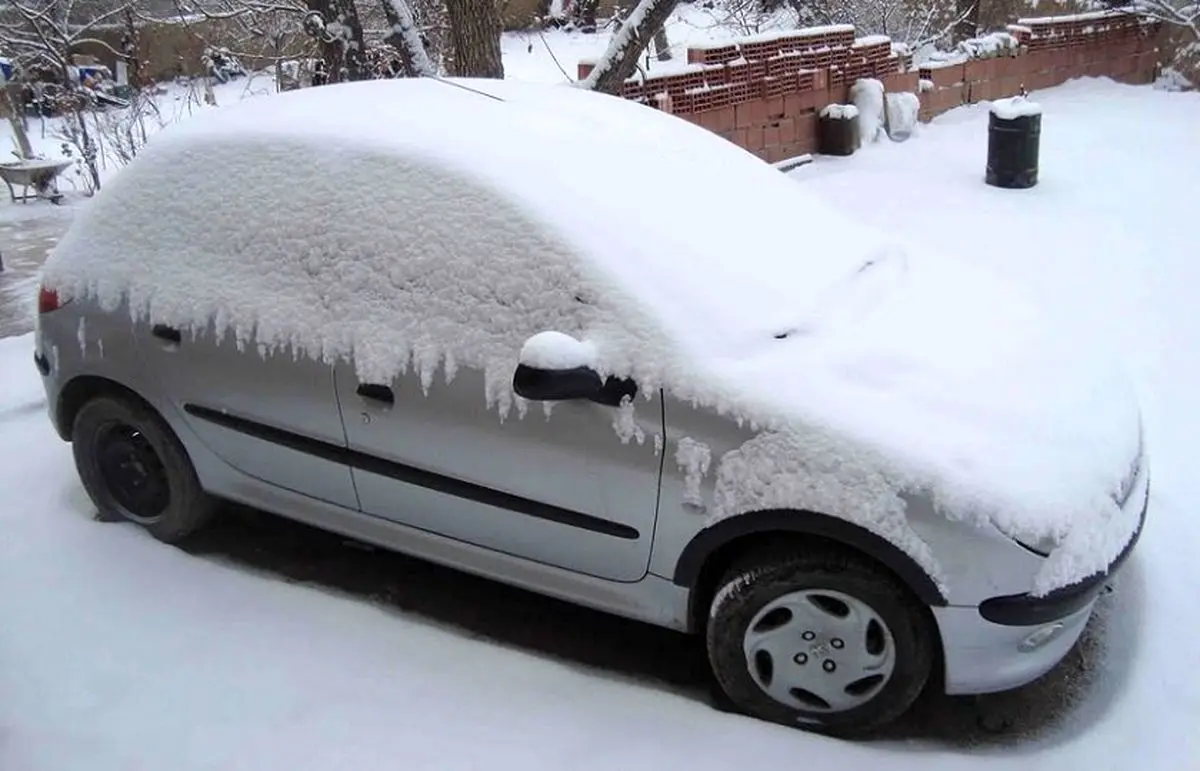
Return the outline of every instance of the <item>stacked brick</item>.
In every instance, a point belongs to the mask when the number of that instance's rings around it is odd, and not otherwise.
[[[921,119],[926,121],[941,113],[962,105],[1014,96],[1020,93],[1053,87],[1075,78],[1105,76],[1131,84],[1151,83],[1156,76],[1159,23],[1136,15],[1119,12],[1099,12],[1072,16],[1021,20],[1007,28],[1019,45],[1017,55],[972,59],[962,62],[923,67],[918,71],[925,88],[921,93]]]
[[[1044,88],[1086,75],[1106,75],[1131,83],[1147,83],[1155,77],[1157,25],[1130,13],[1106,12],[1079,16],[1021,20],[1009,30],[1019,44],[1014,55],[966,60],[913,69],[911,56],[897,50],[886,36],[856,39],[852,25],[820,27],[689,48],[687,65],[667,74],[632,78],[624,84],[623,95],[687,119],[723,136],[771,163],[816,151],[818,113],[825,105],[848,102],[850,86],[860,78],[880,79],[888,92],[919,92],[922,121],[964,104],[1016,95],[1023,89]],[[591,63],[579,63],[579,78],[585,78],[591,68]]]
[[[623,95],[668,111],[714,131],[772,163],[816,151],[817,112],[827,104],[846,102],[849,86],[859,78],[882,78],[897,90],[916,91],[916,72],[906,73],[912,58],[893,52],[892,42],[884,36],[856,39],[851,25],[836,25],[740,39],[732,42],[689,48],[687,66],[666,75],[630,79],[624,86]],[[587,77],[591,64],[580,64],[579,78]]]

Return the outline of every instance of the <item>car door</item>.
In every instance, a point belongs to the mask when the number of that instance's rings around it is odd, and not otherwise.
[[[335,391],[332,366],[287,351],[261,352],[254,346],[239,346],[232,333],[218,337],[212,327],[194,336],[169,327],[138,324],[137,344],[150,372],[157,378],[166,397],[183,415],[200,440],[232,467],[260,480],[320,500],[356,510],[358,503],[350,471],[345,462],[345,435]]]
[[[634,419],[643,439],[624,441],[615,426],[619,409],[587,401],[558,402],[548,411],[534,402],[522,418],[515,408],[502,420],[496,408],[487,406],[483,373],[462,367],[449,384],[437,376],[425,395],[419,375],[412,370],[387,383],[360,383],[350,363],[336,366],[338,392],[344,414],[355,483],[365,513],[526,559],[616,581],[636,581],[646,574],[656,515],[661,459],[654,440],[662,431],[662,399],[636,397]]]

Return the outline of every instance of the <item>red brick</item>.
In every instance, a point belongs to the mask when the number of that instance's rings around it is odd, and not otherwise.
[[[818,116],[816,112],[811,112],[801,115],[794,119],[796,130],[797,141],[801,143],[810,143],[814,148],[817,140],[818,128]]]
[[[1022,85],[1026,82],[1025,76],[1012,76],[1003,78],[999,82],[999,98],[1011,96],[1018,94]]]
[[[755,99],[735,105],[735,126],[741,128],[748,128],[761,125],[766,119],[765,102],[761,99]]]
[[[893,90],[897,92],[909,92],[914,93],[918,91],[919,87],[919,75],[917,71],[907,71],[909,72],[896,73],[889,76],[894,86]]]
[[[766,156],[765,160],[770,163],[777,163],[786,160],[791,157],[794,157],[795,152],[793,147],[782,145],[776,145],[766,147]]]
[[[785,118],[778,121],[774,124],[777,128],[779,133],[781,143],[785,145],[794,143],[797,137],[795,121],[791,118]]]
[[[1027,58],[1033,54],[1027,54],[1019,57],[1003,57],[993,60],[992,75],[992,79],[998,79],[1015,75],[1024,72],[1027,67]]]
[[[590,62],[577,62],[577,78],[580,80],[584,80],[589,76],[595,65]]]
[[[961,64],[958,64],[949,66],[932,68],[930,72],[931,78],[936,86],[941,87],[946,87],[953,86],[964,81],[965,77],[965,67]]]
[[[735,127],[735,111],[733,107],[726,106],[720,108],[703,111],[698,114],[700,125],[713,131],[720,133],[733,131]]]
[[[828,102],[828,90],[810,91],[802,92],[797,96],[798,100],[799,112],[811,111],[825,106]]]
[[[740,147],[746,148],[748,144],[748,130],[743,128],[739,129],[735,129],[732,139],[732,141]]]
[[[781,141],[780,129],[776,126],[768,125],[763,128],[764,144],[767,148],[776,147],[780,145]]]
[[[798,115],[804,109],[802,105],[803,96],[812,92],[802,92],[800,93],[788,94],[783,97],[784,105],[784,115],[789,117]]]
[[[766,118],[771,119],[776,119],[784,117],[787,114],[785,104],[785,98],[781,96],[772,98],[766,100],[764,108]]]
[[[964,77],[967,82],[985,81],[991,77],[992,68],[990,60],[982,59],[968,60],[964,66]]]
[[[967,93],[965,84],[936,90],[937,100],[943,111],[951,109],[960,106],[966,102]]]
[[[749,150],[754,151],[761,150],[765,145],[765,140],[764,131],[762,126],[744,128],[746,135],[746,143],[744,147]]]
[[[828,68],[820,68],[815,71],[814,77],[813,90],[818,91],[823,91],[829,88],[829,73]]]

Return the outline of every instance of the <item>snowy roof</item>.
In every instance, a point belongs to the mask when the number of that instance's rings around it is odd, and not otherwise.
[[[729,352],[790,325],[805,302],[862,263],[872,248],[864,236],[850,245],[830,237],[831,250],[800,235],[818,224],[823,232],[849,232],[860,227],[761,161],[717,135],[642,105],[573,88],[494,81],[400,79],[300,90],[212,111],[162,131],[139,161],[115,180],[98,204],[137,193],[126,185],[152,191],[144,209],[122,200],[122,219],[163,210],[157,196],[200,186],[216,177],[235,195],[246,174],[226,161],[235,147],[263,148],[331,161],[330,178],[276,179],[277,190],[296,197],[305,189],[334,187],[333,196],[355,193],[366,207],[404,211],[424,202],[406,200],[405,190],[388,189],[386,175],[370,188],[336,173],[337,159],[371,157],[374,165],[417,161],[473,179],[571,245],[583,259],[655,312],[670,333],[686,342]],[[724,321],[702,334],[683,320],[700,316]],[[182,171],[179,160],[200,154],[204,163]],[[370,106],[364,120],[346,118]],[[58,251],[71,252],[70,235]],[[740,307],[749,294],[752,308]],[[159,166],[170,167],[153,180]],[[159,219],[149,214],[148,228]]]

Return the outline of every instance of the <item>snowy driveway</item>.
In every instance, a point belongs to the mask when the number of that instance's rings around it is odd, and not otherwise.
[[[1129,563],[1086,645],[1043,683],[983,702],[989,712],[1018,721],[1017,729],[1050,722],[1042,735],[991,737],[976,728],[971,701],[931,698],[897,729],[897,740],[856,746],[714,712],[705,702],[701,651],[676,635],[584,611],[392,555],[363,552],[335,538],[260,516],[232,515],[187,556],[128,527],[93,523],[66,446],[51,435],[26,337],[0,343],[0,770],[429,768],[720,769],[767,763],[815,768],[880,765],[889,769],[1036,768],[1200,769],[1200,680],[1196,609],[1199,481],[1189,473],[1190,445],[1200,433],[1200,321],[1196,317],[1196,179],[1200,171],[1200,98],[1087,82],[1044,95],[1043,182],[1032,191],[996,191],[981,184],[986,115],[978,107],[949,114],[906,144],[867,149],[851,160],[823,160],[792,173],[795,180],[909,237],[1002,267],[1052,300],[1063,322],[1122,348],[1144,387],[1154,473],[1151,519],[1137,554]]]
[[[50,250],[69,225],[71,210],[38,202],[34,204],[0,203],[0,257],[4,269],[0,273],[0,338],[23,333],[32,329],[37,272]]]

